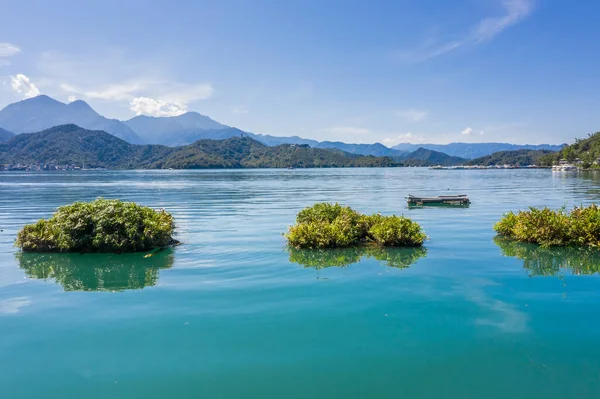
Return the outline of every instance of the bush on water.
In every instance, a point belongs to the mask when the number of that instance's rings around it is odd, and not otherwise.
[[[345,247],[368,241],[383,246],[421,246],[427,237],[418,224],[403,216],[364,215],[347,206],[342,206],[338,204],[318,203],[311,207],[307,207],[298,213],[295,225],[290,227],[285,235],[289,246],[299,249],[308,248],[332,248]]]
[[[538,244],[545,247],[560,246],[600,246],[600,209],[597,205],[593,204],[587,207],[574,207],[569,213],[565,209],[553,210],[546,208],[539,209],[532,207],[528,210],[516,213],[510,212],[504,215],[501,220],[494,225],[495,231],[501,236],[518,241]]]
[[[173,238],[175,227],[174,221],[171,214],[163,210],[156,211],[150,208],[133,203],[99,198],[91,202],[76,202],[70,205],[59,207],[52,217],[48,219],[41,219],[36,223],[24,226],[18,233],[15,245],[27,252],[126,252],[147,251],[155,248],[164,247],[178,242]]]

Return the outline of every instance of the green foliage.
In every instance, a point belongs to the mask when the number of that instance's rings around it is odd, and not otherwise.
[[[425,257],[427,252],[425,248],[421,247],[413,248],[386,248],[375,245],[362,245],[346,248],[316,249],[298,249],[291,247],[288,248],[290,262],[297,263],[303,266],[318,269],[330,267],[345,267],[358,262],[364,257],[374,258],[389,267],[400,268],[406,268],[410,266],[420,259]]]
[[[568,163],[572,163],[577,159],[581,159],[583,168],[599,168],[600,166],[594,163],[600,156],[600,132],[589,134],[587,138],[583,139],[575,139],[575,143],[566,146],[560,151],[556,153],[545,155],[541,160],[541,165],[548,166],[558,164],[561,159],[565,159]]]
[[[349,207],[344,207],[338,204],[318,203],[311,207],[305,208],[297,214],[296,225],[290,227],[285,237],[288,241],[288,245],[295,248],[328,248],[345,247],[365,241],[370,241],[381,246],[421,246],[426,238],[419,225],[407,218],[395,216],[384,216],[377,214],[369,216],[361,214]]]
[[[169,249],[144,255],[140,253],[130,254],[91,254],[55,253],[28,253],[18,252],[15,256],[18,264],[28,277],[45,280],[52,279],[62,286],[65,291],[121,291],[133,289],[141,289],[149,286],[153,286],[157,283],[160,269],[170,268],[173,264],[173,252]]]
[[[461,165],[467,163],[467,159],[455,156],[451,156],[442,152],[422,148],[418,148],[417,150],[406,155],[394,157],[394,159],[399,160],[403,166],[411,167],[412,166],[418,167],[431,166],[435,166],[439,165],[446,166]]]
[[[555,152],[548,150],[536,150],[520,149],[522,150],[508,151],[502,151],[478,158],[472,160],[468,162],[468,165],[488,166],[503,165],[521,166],[534,165],[543,165],[542,159],[546,156],[552,156]]]
[[[117,169],[167,169],[248,168],[284,168],[291,167],[302,168],[325,167],[382,167],[399,166],[390,157],[360,156],[346,153],[340,150],[312,148],[305,146],[282,145],[270,147],[248,137],[233,137],[223,140],[201,140],[189,145],[178,147],[169,147],[158,145],[138,145],[130,144],[105,132],[85,130],[74,125],[65,125],[56,127],[37,133],[19,135],[8,142],[0,144],[0,164],[44,164],[71,165]]]
[[[28,252],[128,252],[145,251],[174,244],[176,242],[173,238],[175,226],[172,215],[163,210],[157,211],[134,203],[100,198],[88,203],[76,202],[70,205],[60,207],[50,219],[42,219],[36,223],[24,226],[18,233],[15,245]]]
[[[526,243],[522,243],[500,237],[496,237],[494,241],[500,248],[504,256],[516,257],[523,260],[523,266],[528,272],[530,276],[552,276],[559,275],[564,271],[568,271],[574,274],[579,274],[586,275],[600,273],[600,252],[597,248],[575,247],[561,247],[547,248],[532,244]]]
[[[426,235],[421,231],[421,227],[416,223],[405,217],[399,217],[394,215],[386,217],[379,217],[377,221],[373,224],[368,231],[368,237],[381,246],[421,246],[426,239]]]
[[[559,246],[600,246],[600,209],[597,205],[593,204],[587,207],[575,207],[571,212],[567,212],[563,209],[556,211],[548,208],[538,209],[533,207],[526,211],[521,211],[517,213],[510,212],[504,215],[502,219],[495,224],[494,228],[501,236],[518,241],[539,244],[544,247]]]

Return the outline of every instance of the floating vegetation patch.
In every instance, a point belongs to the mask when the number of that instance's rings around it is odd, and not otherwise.
[[[130,202],[126,202],[99,198],[91,202],[76,202],[70,205],[59,207],[52,217],[48,219],[41,219],[36,223],[24,226],[18,233],[15,245],[27,252],[111,252],[115,253],[145,251],[168,246],[177,243],[174,237],[175,224],[171,214],[163,210],[156,210]]]
[[[531,207],[528,211],[510,212],[504,215],[501,220],[494,225],[495,231],[501,236],[518,241],[537,244],[545,247],[560,246],[591,246],[596,247],[600,246],[600,209],[597,205],[593,204],[587,207],[574,207],[569,213],[565,209],[555,210],[544,208],[540,209]]]
[[[345,248],[321,249],[299,249],[288,246],[289,258],[290,262],[299,264],[305,267],[319,269],[331,267],[346,267],[352,264],[357,263],[364,257],[372,258],[377,260],[389,267],[400,268],[400,269],[407,268],[422,258],[426,257],[427,251],[424,247],[408,248],[388,248],[372,245],[362,245]]]
[[[166,249],[153,252],[145,255],[140,253],[118,254],[29,253],[18,252],[15,256],[19,266],[29,278],[52,280],[61,285],[65,291],[119,291],[139,289],[155,285],[159,277],[159,270],[170,268],[173,264],[173,249]]]
[[[493,240],[500,248],[504,256],[513,257],[523,260],[523,266],[528,272],[530,276],[550,276],[559,275],[566,272],[578,275],[588,275],[595,274],[600,272],[600,250],[596,248],[582,247],[554,247],[550,248],[528,243],[523,243],[498,237]]]
[[[368,242],[387,247],[416,247],[421,246],[427,237],[419,224],[403,216],[383,216],[379,214],[369,215],[364,215],[347,206],[342,206],[338,204],[318,203],[311,207],[307,207],[298,213],[295,225],[291,226],[285,236],[289,246],[299,249],[311,248],[315,249],[347,247],[361,243]]]

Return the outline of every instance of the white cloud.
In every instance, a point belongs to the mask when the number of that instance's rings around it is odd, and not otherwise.
[[[1,42],[3,43],[0,43],[0,57],[9,57],[21,52],[20,48],[10,43],[5,42]]]
[[[248,114],[251,112],[245,108],[240,106],[236,106],[231,109],[231,112],[235,114]]]
[[[364,128],[357,127],[343,126],[335,126],[337,127],[333,127],[325,129],[326,132],[340,134],[345,134],[358,135],[369,134],[371,130]]]
[[[406,61],[416,62],[425,60],[439,56],[457,49],[466,45],[476,45],[484,42],[490,40],[507,28],[518,23],[527,17],[533,10],[533,0],[505,0],[501,3],[504,10],[505,14],[501,16],[484,18],[471,28],[468,34],[460,40],[456,40],[439,45],[428,45],[421,49],[412,53],[404,54],[400,58]]]
[[[146,97],[135,97],[130,102],[130,110],[134,111],[138,115],[144,115],[164,117],[165,116],[177,116],[187,112],[187,105],[180,103],[169,103],[164,101]]]
[[[23,95],[24,98],[29,98],[37,96],[40,94],[40,90],[37,87],[28,77],[23,74],[18,74],[15,76],[11,76],[11,85],[13,90],[18,93]]]
[[[463,135],[471,135],[473,133],[473,129],[469,127],[465,128],[461,133]]]
[[[417,122],[422,120],[428,115],[427,111],[416,109],[411,109],[413,108],[409,109],[406,109],[395,112],[396,115],[402,118],[407,121],[412,122]]]
[[[77,97],[73,95],[69,95],[71,96],[68,96],[68,101],[69,103],[73,102],[77,100]]]
[[[392,147],[402,143],[410,143],[417,144],[421,143],[421,144],[426,142],[426,140],[423,136],[417,135],[410,132],[404,134],[400,134],[396,136],[383,139],[382,142],[385,146]]]

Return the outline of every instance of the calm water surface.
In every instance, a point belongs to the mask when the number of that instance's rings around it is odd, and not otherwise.
[[[600,198],[600,179],[592,174],[558,174],[543,170],[447,171],[408,168],[396,169],[0,173],[0,398],[269,398],[600,398],[600,277],[594,273],[600,265],[596,252],[572,250],[554,251],[496,241],[491,226],[505,211],[545,205],[555,207],[592,203]],[[19,255],[12,244],[19,227],[51,214],[58,205],[101,197],[126,199],[173,212],[178,223],[178,238],[185,244],[146,259],[143,254],[113,255]],[[339,201],[366,213],[405,214],[419,222],[431,238],[423,250],[370,251],[286,252],[282,235],[299,209],[318,201]],[[405,195],[447,192],[470,194],[473,204],[465,209],[424,208],[406,209]]]

